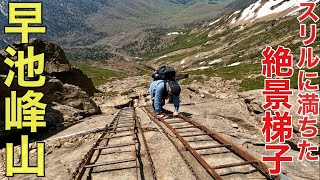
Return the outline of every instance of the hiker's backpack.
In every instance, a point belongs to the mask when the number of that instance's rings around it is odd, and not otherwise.
[[[166,65],[162,65],[164,66],[161,66],[154,72],[152,76],[154,79],[155,80],[175,80],[176,74],[176,70],[172,67]]]

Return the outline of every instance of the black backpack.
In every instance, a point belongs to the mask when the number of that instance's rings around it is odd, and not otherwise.
[[[153,73],[152,78],[154,78],[154,80],[175,80],[176,74],[176,70],[172,67],[166,65],[162,65],[164,66],[161,66]]]

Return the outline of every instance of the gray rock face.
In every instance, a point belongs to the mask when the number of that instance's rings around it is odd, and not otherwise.
[[[182,99],[192,102],[194,101],[198,101],[202,99],[216,98],[221,99],[233,98],[237,98],[239,87],[235,84],[235,80],[223,80],[222,78],[218,77],[211,77],[210,80],[206,81],[204,84],[196,81],[195,79],[191,84],[187,85],[181,85],[182,89],[181,96]]]
[[[52,43],[46,42],[39,39],[32,39],[29,44],[21,44],[20,42],[16,42],[11,45],[15,50],[20,51],[24,51],[26,55],[27,53],[28,46],[34,46],[35,55],[39,54],[44,53],[45,57],[45,70],[44,74],[47,75],[57,77],[61,82],[75,85],[80,87],[84,91],[88,93],[91,97],[95,92],[98,92],[94,86],[90,78],[89,78],[80,70],[72,66],[67,59],[65,54],[62,48]],[[3,63],[3,60],[9,55],[3,49],[0,53],[0,74],[8,74],[9,66]],[[15,55],[10,59],[17,59],[17,55]]]
[[[61,126],[61,123],[69,123],[83,118],[89,116],[101,113],[100,109],[90,97],[92,95],[97,91],[88,77],[80,70],[73,67],[68,61],[62,49],[58,46],[51,43],[45,42],[38,39],[34,39],[29,44],[35,47],[35,54],[45,53],[45,72],[42,74],[46,76],[46,82],[44,86],[31,89],[37,92],[42,92],[44,95],[40,102],[47,104],[45,119],[46,120],[48,129],[56,129]],[[4,59],[9,55],[4,51],[0,51],[0,92],[1,96],[0,101],[0,122],[4,122],[5,114],[5,97],[10,97],[11,91],[16,91],[18,97],[22,97],[31,88],[24,88],[19,86],[17,82],[17,77],[15,77],[9,89],[4,83],[9,70],[9,66],[3,63]],[[17,42],[12,45],[15,50],[27,51],[27,45]],[[2,137],[2,131],[0,131],[0,140]],[[9,57],[12,59],[17,59],[16,55],[15,57]]]
[[[264,109],[263,111],[262,106],[265,102],[264,95],[263,97],[262,92],[263,90],[251,90],[253,91],[244,92],[239,95],[246,101],[249,110],[252,109],[251,113],[253,113],[257,115],[257,119],[261,122],[261,118],[264,114]],[[297,102],[298,98],[298,96],[297,96],[299,92],[298,90],[293,90],[293,94],[290,98],[289,101],[292,106],[293,107],[289,110],[282,107],[280,108],[280,112],[283,112],[284,110],[289,111],[291,116],[292,116],[292,121],[293,129],[294,133],[292,139],[288,141],[295,149],[297,145],[297,144],[300,140],[300,124],[298,124],[298,119],[302,119],[304,117],[298,116],[297,111],[299,106]],[[310,140],[314,141],[313,142],[317,144],[319,141],[319,139],[320,138],[316,137]],[[315,125],[319,128],[319,124]]]
[[[82,118],[92,115],[98,114],[101,112],[99,107],[96,104],[89,96],[86,92],[82,91],[79,87],[74,85],[64,84],[58,79],[47,77],[49,79],[43,87],[36,89],[37,92],[43,92],[44,96],[41,101],[56,110],[61,114],[61,113],[64,115],[53,115],[58,112],[54,112],[47,110],[45,114],[49,116],[48,117],[47,121],[53,121],[48,124],[54,124],[72,120],[81,119],[79,116],[80,114]],[[10,97],[10,91],[15,90],[19,96],[23,96],[27,91],[27,89],[19,87],[17,84],[12,84],[11,88],[7,88],[3,83],[4,79],[0,77],[0,82],[3,82],[0,86],[0,93],[4,95],[1,99],[0,105],[1,119],[4,119],[4,97]],[[70,115],[68,120],[61,118],[66,115]],[[75,116],[71,115],[73,111],[77,112]],[[59,117],[58,119],[51,117]],[[63,109],[63,111],[59,110]]]
[[[63,86],[63,93],[68,94],[63,98],[62,103],[63,104],[82,110],[86,113],[84,114],[90,115],[95,114],[100,112],[100,110],[99,108],[92,99],[90,99],[88,95],[78,87],[73,85],[65,84]]]
[[[205,126],[219,133],[224,137],[237,144],[260,160],[262,156],[270,155],[274,152],[266,151],[265,146],[264,138],[261,131],[263,124],[261,120],[264,112],[261,108],[264,102],[264,99],[261,90],[252,91],[239,93],[238,98],[229,96],[228,98],[222,99],[207,99],[204,101],[195,101],[194,105],[181,106],[179,111],[183,114],[192,117],[192,119]],[[290,102],[295,106],[290,110],[293,117],[294,132],[291,140],[285,142],[292,148],[288,153],[289,156],[293,156],[294,162],[290,163],[282,163],[282,172],[291,179],[319,179],[319,162],[297,161],[297,158],[299,154],[299,150],[297,148],[297,142],[302,141],[300,135],[297,122],[298,118],[296,114],[297,106],[295,101],[297,100],[296,95],[298,91],[294,90],[294,96],[291,97]],[[319,142],[318,136],[316,138],[310,139],[316,146]],[[223,159],[224,163],[228,161],[234,162],[223,157],[214,162],[217,163]],[[234,179],[249,179],[244,177],[246,174],[237,174],[240,175]],[[170,103],[164,107],[173,111],[173,107]],[[267,165],[273,168],[274,164],[267,162]],[[233,178],[225,178],[229,180]],[[181,100],[184,102],[185,98]]]

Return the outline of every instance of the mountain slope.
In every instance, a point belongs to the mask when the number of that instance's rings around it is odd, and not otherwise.
[[[213,76],[219,76],[228,80],[235,79],[240,81],[242,90],[247,90],[259,88],[263,88],[263,77],[260,76],[261,72],[261,66],[260,62],[262,58],[261,51],[268,45],[275,48],[280,45],[290,48],[294,57],[294,61],[298,61],[300,47],[303,46],[302,40],[299,36],[299,23],[297,19],[298,15],[306,9],[292,8],[288,10],[286,2],[276,7],[284,9],[280,11],[276,8],[269,9],[269,14],[261,18],[257,19],[253,17],[250,21],[243,21],[241,23],[233,23],[232,17],[235,13],[211,20],[201,25],[186,29],[178,30],[176,35],[167,48],[157,49],[149,53],[151,60],[147,62],[150,66],[157,67],[163,64],[169,64],[182,71],[188,72],[192,77],[188,80],[182,82],[186,84],[193,81],[204,82],[208,80]],[[319,52],[320,48],[320,41],[316,40],[312,46],[314,47],[314,52]],[[296,87],[297,73],[295,73],[292,79],[292,85]],[[262,9],[266,10],[263,5],[255,9],[258,12]],[[265,2],[273,3],[281,1],[270,0]],[[319,14],[320,10],[316,8],[315,13]],[[237,11],[237,13],[245,12],[246,7],[244,10]],[[249,9],[255,6],[255,4],[249,6]],[[319,71],[319,68],[314,70]],[[292,14],[294,12],[299,14]]]
[[[292,1],[284,0],[275,0],[271,1],[265,0],[259,0],[252,4],[248,7],[240,11],[234,12],[230,18],[232,24],[245,24],[249,22],[258,21],[263,21],[267,19],[276,19],[277,17],[281,17],[295,14],[300,10],[304,8],[298,6],[301,4],[299,3],[306,2],[305,0],[290,0]],[[319,0],[315,0],[314,2],[319,2]]]
[[[233,2],[226,6],[225,8],[227,11],[227,12],[231,13],[236,11],[242,9],[246,8],[253,3],[254,3],[258,0],[237,0]]]
[[[102,38],[109,37],[121,33],[129,33],[140,28],[153,27],[162,27],[166,28],[174,26],[179,26],[203,20],[214,16],[229,3],[235,0],[225,0],[215,1],[216,4],[208,3],[208,0],[137,0],[133,1],[129,0],[67,0],[43,0],[43,12],[44,20],[43,25],[47,26],[48,30],[47,35],[39,37],[50,39],[63,45],[74,46],[83,46],[91,44]],[[8,0],[2,0],[0,4],[0,13],[1,19],[7,19],[7,6]],[[4,41],[11,42],[20,38],[16,36],[0,34],[0,36]],[[1,28],[6,25],[6,21],[0,21]],[[0,44],[2,48],[4,44]]]

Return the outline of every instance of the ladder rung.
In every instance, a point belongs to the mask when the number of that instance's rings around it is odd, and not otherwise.
[[[120,118],[119,120],[114,123],[127,122],[134,122],[136,121],[132,118]]]
[[[193,148],[196,150],[201,150],[210,149],[217,148],[226,147],[230,147],[233,145],[228,144],[226,145],[216,145],[208,146]]]
[[[116,151],[108,152],[102,152],[101,155],[105,155],[114,154],[127,153],[136,153],[136,151],[132,151],[128,150],[129,151],[118,151],[114,152]]]
[[[119,119],[133,118],[133,115],[131,114],[127,115],[123,115],[118,118]]]
[[[136,161],[136,160],[135,158],[131,158],[129,159],[120,160],[105,162],[97,163],[89,165],[86,165],[85,168],[91,168],[101,166],[103,166],[115,164],[129,162]]]
[[[178,129],[185,129],[194,128],[198,128],[194,126],[184,126],[186,127],[181,127],[173,128],[177,130]]]
[[[119,130],[111,131],[108,132],[108,131],[105,133],[114,133],[123,132],[135,130],[132,128],[128,129]]]
[[[212,152],[204,153],[200,153],[198,154],[202,156],[215,155],[228,153],[232,153],[229,151],[224,151],[222,152]]]
[[[97,147],[93,149],[97,150],[106,149],[113,148],[122,147],[135,145],[135,143],[129,143],[125,144],[119,144],[107,146],[101,147]]]
[[[170,122],[166,122],[171,125],[174,124],[185,123],[189,123],[185,121],[172,121]]]
[[[134,121],[130,120],[128,121],[119,121],[115,124],[121,125],[119,124],[132,123],[136,123]]]
[[[191,137],[200,136],[209,135],[206,133],[198,133],[200,134],[195,134],[183,135],[180,137]]]
[[[131,136],[136,134],[132,133],[130,134],[120,135],[114,136],[110,136],[101,138],[99,138],[103,140],[106,139],[111,139],[115,138],[126,137]]]
[[[107,129],[111,130],[109,129],[121,128],[134,127],[136,126],[133,124],[129,126],[116,126],[110,127]]]
[[[113,125],[118,127],[119,126],[134,125],[136,124],[131,122],[129,123],[123,123],[115,124]]]
[[[195,139],[193,140],[189,140],[186,142],[211,142],[214,140],[212,139],[197,139],[199,140]]]
[[[135,168],[140,168],[140,166],[128,166],[130,167],[126,167],[118,168],[110,169],[99,171],[94,171],[91,173],[98,173],[103,172],[114,171],[123,170]]]
[[[178,133],[186,133],[199,132],[199,129],[192,130],[192,129],[188,131],[178,131]]]
[[[241,166],[245,165],[254,164],[258,165],[260,163],[257,161],[247,161],[245,162],[235,163],[223,165],[212,167],[215,169],[220,169],[232,167]]]

